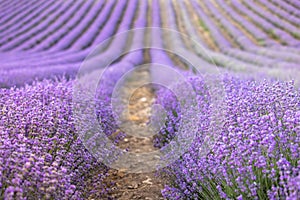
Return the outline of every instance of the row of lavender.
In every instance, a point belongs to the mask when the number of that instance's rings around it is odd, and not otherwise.
[[[269,80],[270,76],[252,76],[248,77],[229,74],[215,75],[215,82],[221,82],[220,88],[211,88],[204,71],[203,76],[185,76],[196,92],[199,109],[203,112],[195,116],[189,116],[189,120],[198,125],[195,130],[179,130],[185,105],[182,105],[169,89],[160,89],[157,101],[167,110],[167,120],[155,140],[155,145],[162,148],[178,137],[188,137],[193,131],[196,136],[188,151],[175,163],[163,170],[164,177],[169,177],[169,183],[162,192],[166,199],[290,199],[297,200],[300,196],[300,120],[300,98],[299,83]],[[218,65],[227,59],[224,55],[210,52],[194,47],[192,51],[200,56],[195,58],[180,51],[186,60],[196,60],[200,63],[205,63],[212,55]],[[230,44],[216,27],[210,17],[200,8],[198,3],[193,3],[194,7],[205,22],[216,36],[215,39],[221,38],[218,44]],[[236,71],[245,70],[254,74],[269,67],[263,65],[242,65],[233,59],[229,59],[231,61],[230,68]],[[188,19],[185,4],[179,2],[186,31],[191,37],[198,38],[191,23]],[[164,7],[169,19],[168,26],[173,29],[177,29],[174,9],[175,5],[168,1]],[[211,9],[221,23],[233,33],[240,33],[237,29],[230,30],[229,22],[220,17],[218,12],[211,7]],[[173,48],[189,49],[181,39],[175,36],[174,40],[179,41]],[[221,95],[224,101],[215,109],[215,94]],[[174,84],[172,89],[181,88],[179,84]],[[222,116],[216,120],[215,115]],[[211,1],[203,1],[209,5]],[[248,43],[245,47],[252,48]],[[270,63],[269,68],[275,65]],[[247,54],[240,52],[242,56]],[[257,58],[253,56],[253,62]],[[224,52],[230,50],[225,48]]]
[[[1,89],[1,100],[0,104],[1,116],[1,137],[0,150],[1,158],[0,197],[6,199],[68,199],[105,198],[111,186],[109,182],[104,181],[108,171],[107,167],[100,163],[86,150],[78,136],[74,116],[72,98],[74,81],[61,80],[36,82],[21,88]],[[127,70],[143,61],[142,50],[123,57],[118,64],[110,66],[107,76],[97,95],[101,100],[97,112],[99,116],[103,118],[101,126],[104,132],[108,135],[116,130],[107,102],[112,92],[111,86],[118,80],[120,73],[117,69]],[[137,4],[137,0],[132,0],[128,4],[124,2],[116,5],[120,10],[126,6],[123,19],[119,25],[105,27],[106,35],[113,34],[119,27],[119,31],[146,26],[145,16],[148,4],[142,3]],[[111,42],[106,52],[91,59],[91,67],[96,61],[95,69],[102,68],[96,64],[99,62],[104,66],[115,59],[115,53],[127,47],[128,34]],[[49,68],[47,64],[41,67],[43,61],[35,63],[37,66],[27,66],[29,60],[25,59],[28,55],[35,59],[35,54],[24,52],[17,61],[24,66],[23,72],[34,73],[37,67]],[[136,48],[142,46],[144,34],[134,34],[132,46]],[[68,68],[72,65],[67,62],[57,67],[46,72],[54,76],[60,73],[60,67]],[[14,77],[24,82],[27,74],[21,72],[19,77]],[[109,19],[116,24],[121,16],[116,16],[114,20]],[[57,52],[57,57],[66,55],[66,52]],[[43,55],[48,58],[46,53],[40,52],[36,56]],[[2,66],[10,69],[15,66]],[[137,9],[139,14],[134,18]],[[71,75],[72,69],[66,74]],[[114,4],[109,3],[108,7]]]

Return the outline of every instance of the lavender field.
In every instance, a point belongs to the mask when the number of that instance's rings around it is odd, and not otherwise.
[[[10,0],[0,0],[0,199],[10,200],[17,199],[153,199],[246,200],[250,199],[265,200],[300,200],[300,0]]]

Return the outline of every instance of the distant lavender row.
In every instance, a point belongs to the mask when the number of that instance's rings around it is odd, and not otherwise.
[[[2,1],[1,8],[0,6],[1,11],[0,18],[0,25],[3,25],[3,22],[5,22],[4,18],[13,18],[13,16],[21,10],[22,6],[26,6],[25,5],[30,2],[28,1],[17,1],[19,2],[13,1]]]
[[[258,47],[250,40],[238,29],[233,26],[227,19],[223,17],[209,1],[203,1],[208,5],[212,15],[215,16],[220,24],[227,29],[237,43],[238,43],[246,50],[241,50],[235,49],[230,46],[230,42],[226,39],[218,28],[218,24],[214,24],[214,23],[199,7],[195,2],[191,2],[193,3],[197,13],[203,22],[208,28],[213,37],[216,41],[216,43],[223,51],[225,53],[242,60],[244,62],[249,63],[253,63],[259,66],[268,66],[272,67],[277,66],[281,68],[289,68],[293,67],[298,68],[299,59],[297,55],[288,52],[280,54],[277,52],[264,48]],[[224,1],[218,0],[219,3],[223,5],[224,9],[232,14],[237,14],[231,11],[234,11],[228,7]],[[245,20],[241,21],[241,23],[248,22]],[[188,20],[185,20],[186,23],[189,23]],[[283,61],[279,60],[281,57]],[[246,52],[250,50],[252,52]],[[242,18],[234,17],[240,19]],[[254,30],[259,30],[258,28]]]
[[[65,21],[59,29],[54,31],[50,36],[51,36],[44,40],[38,45],[33,49],[38,51],[43,50],[47,50],[56,44],[59,40],[63,40],[65,35],[66,35],[76,27],[89,11],[93,5],[93,1],[89,0],[90,1],[86,1],[83,3],[81,2],[80,6],[71,13],[70,14],[70,15],[65,18],[68,21]]]
[[[286,12],[286,11],[270,2],[268,1],[270,0],[258,0],[269,9],[276,15],[278,15],[285,20],[289,22],[294,24],[295,26],[299,26],[300,22],[300,18],[295,17],[294,15],[289,13],[290,12]]]
[[[21,19],[25,16],[27,15],[33,10],[39,6],[44,2],[42,0],[40,5],[38,2],[35,6],[32,6],[32,2],[28,2],[22,5],[17,6],[17,8],[14,7],[14,6],[7,9],[7,15],[2,18],[1,19],[1,25],[7,24],[8,23],[12,24],[11,21],[16,21]],[[35,2],[34,0],[33,3]],[[31,5],[31,9],[30,7]]]
[[[236,9],[250,17],[254,22],[256,25],[263,29],[270,34],[272,34],[275,36],[273,37],[278,37],[280,40],[289,45],[294,46],[298,46],[299,44],[299,40],[296,39],[286,32],[284,32],[289,30],[283,30],[277,27],[264,18],[257,14],[253,11],[241,3],[237,1],[233,0],[235,1],[232,1],[233,4]],[[270,18],[270,16],[265,16],[268,18]],[[255,8],[257,7],[252,7]]]
[[[84,31],[84,30],[89,28],[89,24],[93,24],[94,20],[99,13],[101,13],[103,7],[104,1],[100,1],[95,5],[97,6],[94,5],[93,4],[91,9],[86,16],[84,16],[83,20],[80,21],[78,25],[67,34],[65,34],[63,38],[59,40],[55,46],[55,49],[59,50],[63,50],[66,49],[72,45],[81,35]]]
[[[249,0],[251,1],[243,1],[247,7],[254,11],[256,13],[264,18],[276,26],[276,27],[281,28],[294,37],[299,39],[300,36],[298,35],[299,33],[299,28],[283,20],[276,15],[268,11],[267,11],[260,7],[256,5],[255,4],[253,0]],[[295,46],[299,46],[299,40],[296,44],[295,42]],[[290,39],[292,39],[291,37]]]
[[[300,17],[300,11],[298,9],[284,1],[276,0],[269,0],[272,2],[282,8],[288,12],[293,14],[294,15],[298,17]]]
[[[222,7],[226,12],[229,15],[247,30],[252,36],[256,38],[261,45],[265,45],[268,47],[269,45],[274,46],[275,46],[276,50],[273,50],[269,48],[260,47],[256,45],[244,46],[242,47],[249,51],[253,52],[259,55],[263,55],[268,57],[277,58],[281,58],[284,60],[289,61],[289,60],[300,63],[299,62],[299,56],[292,51],[290,52],[287,47],[286,50],[281,49],[283,50],[278,51],[279,46],[278,42],[276,42],[273,40],[264,32],[253,24],[247,20],[245,19],[240,15],[231,7],[223,0],[217,0],[217,1]]]
[[[38,16],[44,17],[42,16],[44,16],[43,12],[47,13],[49,12],[48,9],[53,7],[56,8],[58,4],[54,3],[53,5],[49,6],[51,2],[51,0],[49,3],[45,3],[40,5],[38,3],[37,6],[38,6],[33,12],[25,13],[25,15],[23,17],[20,12],[16,17],[12,18],[12,20],[7,22],[3,25],[3,29],[1,31],[1,36],[10,36],[10,34],[14,36],[21,30],[18,30],[22,28],[25,26],[31,25],[32,22],[36,20],[34,19]],[[28,9],[23,10],[26,11],[30,9]],[[49,15],[51,13],[50,11]],[[39,17],[38,20],[40,20]]]
[[[55,28],[57,28],[58,30],[60,24],[63,24],[64,21],[56,21],[61,23],[55,23],[55,18],[57,17],[61,17],[62,14],[66,12],[64,11],[71,8],[69,7],[75,4],[70,4],[73,2],[69,2],[68,4],[63,5],[59,5],[59,9],[55,9],[54,11],[56,12],[52,13],[52,16],[48,15],[49,19],[48,17],[46,21],[48,24],[51,24],[51,26],[48,25],[45,29],[42,29],[43,34],[38,34],[34,37],[31,38],[20,45],[16,48],[13,49],[16,50],[31,50],[36,46],[43,42],[42,41],[46,39],[48,35],[54,32]],[[52,29],[50,28],[52,25]],[[39,23],[38,20],[37,23]],[[35,25],[34,23],[33,26]]]
[[[8,50],[12,49],[16,46],[18,46],[32,37],[42,33],[41,31],[48,27],[49,27],[49,23],[51,23],[54,19],[55,21],[55,15],[53,16],[49,15],[51,16],[45,20],[41,22],[43,23],[38,23],[36,27],[35,25],[34,28],[28,29],[26,26],[26,29],[22,32],[14,34],[10,37],[6,38],[3,38],[11,42],[9,42],[2,46],[1,49],[3,50],[7,49]],[[74,12],[79,8],[80,4],[80,2],[75,2],[75,5],[71,7],[71,9],[67,9],[68,7],[64,7],[67,11],[68,12],[63,12],[63,10],[60,10],[60,13],[64,13],[61,17],[62,22],[64,22],[69,19],[72,15],[72,13],[75,14]],[[48,31],[48,35],[53,32]],[[65,6],[69,6],[69,4],[65,4]],[[13,40],[10,40],[14,38],[17,38]],[[62,5],[61,8],[64,8],[63,7]]]
[[[75,41],[72,48],[78,50],[82,49],[86,47],[93,42],[93,41],[97,36],[98,33],[100,33],[102,27],[103,28],[107,23],[110,12],[113,16],[114,12],[112,11],[116,8],[112,7],[114,6],[116,2],[114,1],[108,1],[110,2],[106,3],[104,8],[95,20],[93,25],[86,31],[83,36],[77,39],[77,41]]]

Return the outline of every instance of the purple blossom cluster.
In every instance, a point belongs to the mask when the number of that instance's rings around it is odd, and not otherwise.
[[[169,177],[169,183],[163,190],[164,197],[168,199],[284,199],[297,200],[300,195],[299,181],[300,170],[300,94],[293,82],[252,81],[229,76],[223,80],[225,95],[225,101],[222,107],[222,121],[216,122],[213,117],[210,93],[216,91],[206,89],[204,79],[197,77],[190,80],[198,96],[199,106],[205,111],[196,116],[190,116],[190,120],[198,124],[198,129],[189,131],[196,131],[196,138],[189,150],[177,161],[162,172]],[[177,125],[180,121],[178,104],[170,92],[162,91],[162,95],[158,96],[158,102],[162,103],[164,107],[168,109],[168,118],[156,141],[161,146],[165,145],[177,134],[176,129]],[[187,134],[183,130],[180,134]]]
[[[84,199],[91,195],[95,195],[99,198],[106,194],[108,190],[103,181],[107,174],[107,167],[97,162],[83,146],[76,133],[74,121],[72,117],[72,108],[71,104],[72,92],[72,83],[65,80],[58,81],[47,81],[37,82],[32,85],[22,88],[0,89],[0,96],[0,192],[0,199]]]

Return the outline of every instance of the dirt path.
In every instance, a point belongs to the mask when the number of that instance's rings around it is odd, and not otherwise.
[[[123,200],[145,199],[152,200],[163,199],[161,195],[161,190],[163,187],[163,181],[155,175],[155,172],[141,173],[127,173],[126,170],[117,170],[111,169],[107,180],[115,182],[115,186],[110,194],[111,198]],[[128,103],[129,114],[128,112],[124,119],[141,127],[145,126],[148,121],[151,114],[151,105],[154,101],[154,94],[150,85],[141,87],[140,81],[150,79],[150,74],[147,68],[142,68],[135,71],[131,79],[127,80],[124,86],[124,93],[131,94],[131,97]],[[123,149],[128,149],[129,152],[142,153],[150,152],[155,150],[152,137],[138,137],[127,135],[119,144],[118,146]],[[140,166],[132,166],[129,167],[137,168]],[[135,165],[142,165],[145,163],[139,163]]]

